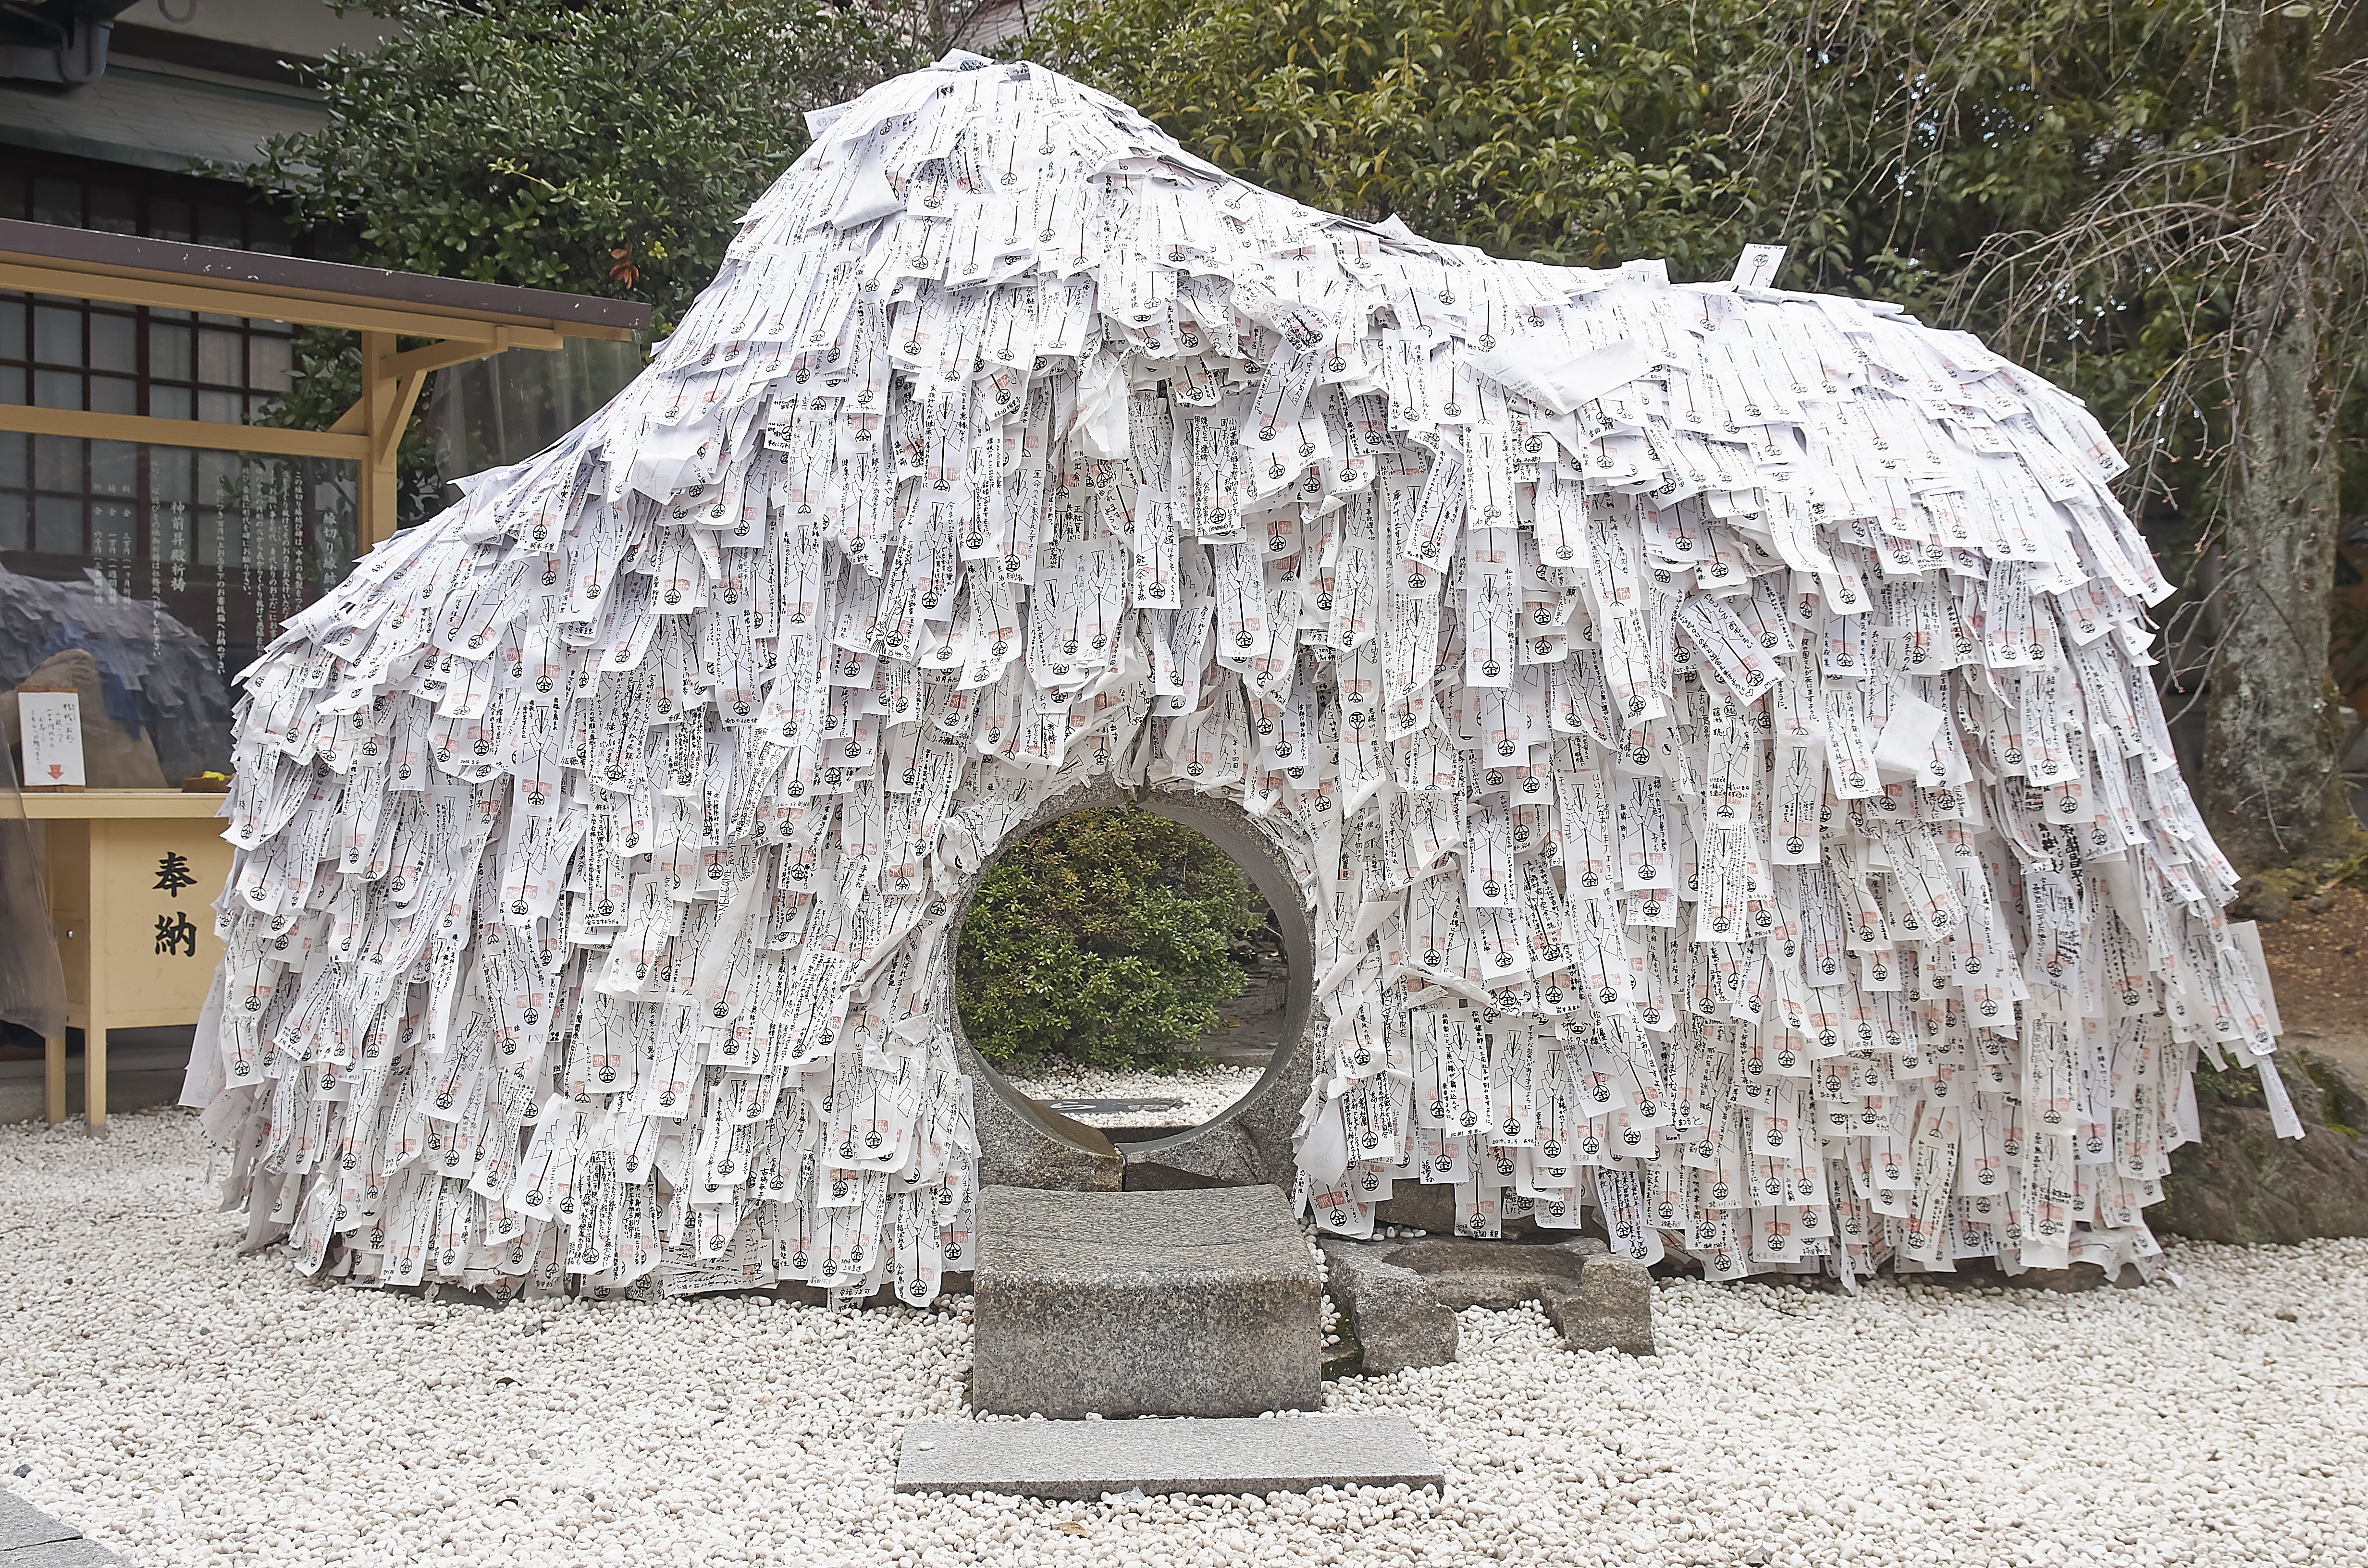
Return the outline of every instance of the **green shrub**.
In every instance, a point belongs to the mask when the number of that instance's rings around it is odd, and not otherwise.
[[[1073,812],[1011,846],[985,877],[962,925],[958,957],[955,999],[965,1034],[988,1061],[1026,1068],[1056,1057],[1094,1065],[1173,1071],[1197,1039],[1218,1024],[1216,1003],[1241,994],[1245,973],[1235,957],[1263,924],[1264,906],[1230,858],[1196,832],[1145,811],[1114,808]]]

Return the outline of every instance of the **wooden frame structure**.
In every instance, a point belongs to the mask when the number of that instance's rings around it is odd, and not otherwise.
[[[0,220],[0,290],[355,331],[361,337],[362,393],[326,433],[0,403],[0,430],[188,448],[346,460],[359,464],[357,548],[365,551],[392,535],[396,518],[396,449],[428,372],[517,348],[556,350],[568,336],[626,341],[646,326],[651,308],[644,304],[130,236],[15,220]],[[398,349],[403,338],[427,339],[420,347]]]
[[[359,335],[363,377],[359,399],[325,432],[0,403],[0,431],[217,450],[352,460],[359,465],[357,548],[364,551],[392,537],[396,523],[396,449],[429,371],[519,348],[557,350],[569,336],[628,341],[648,324],[647,304],[376,269],[13,220],[0,220],[0,290],[355,331]],[[227,849],[206,825],[222,798],[165,790],[98,790],[24,797],[28,818],[49,824],[51,917],[67,971],[68,1023],[85,1028],[85,1123],[95,1133],[105,1130],[108,1028],[197,1022],[217,951],[210,923],[192,923],[169,952],[163,924],[146,933],[157,897],[143,890],[160,847],[175,852],[192,873],[218,881],[227,872]],[[52,1124],[66,1115],[66,1042],[63,1032],[46,1042],[45,1110]],[[168,912],[180,934],[178,902]]]

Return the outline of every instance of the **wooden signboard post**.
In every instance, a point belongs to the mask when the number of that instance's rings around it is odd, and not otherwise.
[[[233,852],[219,835],[222,795],[149,790],[87,790],[71,793],[27,795],[27,817],[46,824],[50,908],[66,978],[67,1024],[85,1030],[85,1122],[95,1133],[105,1126],[108,1029],[196,1024],[222,955],[210,906],[227,881]],[[46,1118],[53,1125],[66,1116],[66,1044],[63,1032],[46,1042]]]

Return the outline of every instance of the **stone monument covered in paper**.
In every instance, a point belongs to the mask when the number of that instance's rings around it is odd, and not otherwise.
[[[1452,1185],[1460,1231],[1598,1226],[1631,1257],[1682,1245],[1713,1276],[2149,1259],[2144,1210],[2194,1119],[2196,1054],[2263,1064],[2273,1045],[2259,979],[2221,917],[2235,881],[2182,786],[2150,675],[2148,606],[2169,591],[2109,484],[2124,465],[2080,403],[1964,335],[1862,301],[1503,260],[1297,205],[1214,169],[1121,104],[1039,67],[955,57],[813,117],[813,145],[748,213],[716,279],[626,392],[542,455],[477,478],[460,505],[381,546],[288,628],[246,680],[226,832],[238,855],[219,917],[228,949],[189,1085],[259,1238],[283,1232],[301,1267],[386,1285],[678,1292],[793,1282],[926,1303],[969,1256],[978,1135],[949,983],[962,895],[1016,824],[1088,780],[1238,802],[1297,869],[1317,943],[1296,1199],[1327,1233],[1363,1235],[1394,1188]]]

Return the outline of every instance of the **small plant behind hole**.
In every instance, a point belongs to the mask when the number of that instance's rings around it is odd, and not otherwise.
[[[1065,815],[1010,846],[983,881],[962,926],[955,986],[957,1006],[966,1036],[987,1061],[1025,1070],[1061,1058],[1090,1065],[1173,1072],[1219,1020],[1216,1003],[1240,995],[1246,980],[1238,957],[1256,950],[1269,911],[1229,857],[1201,835],[1164,817],[1130,808],[1105,808]]]

